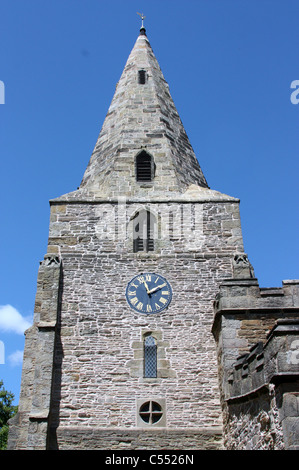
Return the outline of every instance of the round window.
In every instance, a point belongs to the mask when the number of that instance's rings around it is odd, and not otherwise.
[[[141,405],[141,406],[139,410],[139,414],[142,420],[147,423],[150,424],[154,424],[158,422],[161,418],[163,414],[161,405],[154,401],[148,401]]]

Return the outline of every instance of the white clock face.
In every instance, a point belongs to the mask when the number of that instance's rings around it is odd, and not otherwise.
[[[144,273],[134,277],[128,284],[126,291],[126,299],[131,308],[141,313],[150,314],[158,313],[167,308],[170,303],[172,296],[172,290],[168,281],[161,275],[154,273]]]

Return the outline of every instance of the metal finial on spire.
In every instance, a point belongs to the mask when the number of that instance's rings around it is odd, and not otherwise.
[[[146,17],[143,13],[141,13],[137,12],[137,14],[141,17],[142,21],[142,24],[141,29],[145,28],[144,27],[144,23],[143,22]]]

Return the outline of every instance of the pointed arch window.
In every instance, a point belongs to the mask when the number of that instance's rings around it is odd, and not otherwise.
[[[133,252],[147,252],[154,251],[154,235],[155,231],[156,219],[154,215],[150,211],[146,210],[140,210],[135,216],[133,220]]]
[[[145,151],[141,151],[137,156],[136,159],[136,180],[139,182],[150,182],[153,180],[154,176],[154,162],[152,156]]]
[[[145,336],[144,341],[144,377],[147,378],[153,378],[157,377],[157,346],[155,338],[150,334],[150,335]]]

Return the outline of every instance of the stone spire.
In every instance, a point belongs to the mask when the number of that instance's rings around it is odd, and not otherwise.
[[[169,89],[147,37],[145,29],[142,24],[139,36],[130,54],[120,79],[90,160],[79,189],[92,192],[100,197],[131,196],[159,195],[171,192],[183,193],[191,183],[204,188],[208,187],[171,96]],[[136,181],[135,168],[136,157],[143,149],[152,156],[155,168],[155,175],[151,184],[141,184]]]

